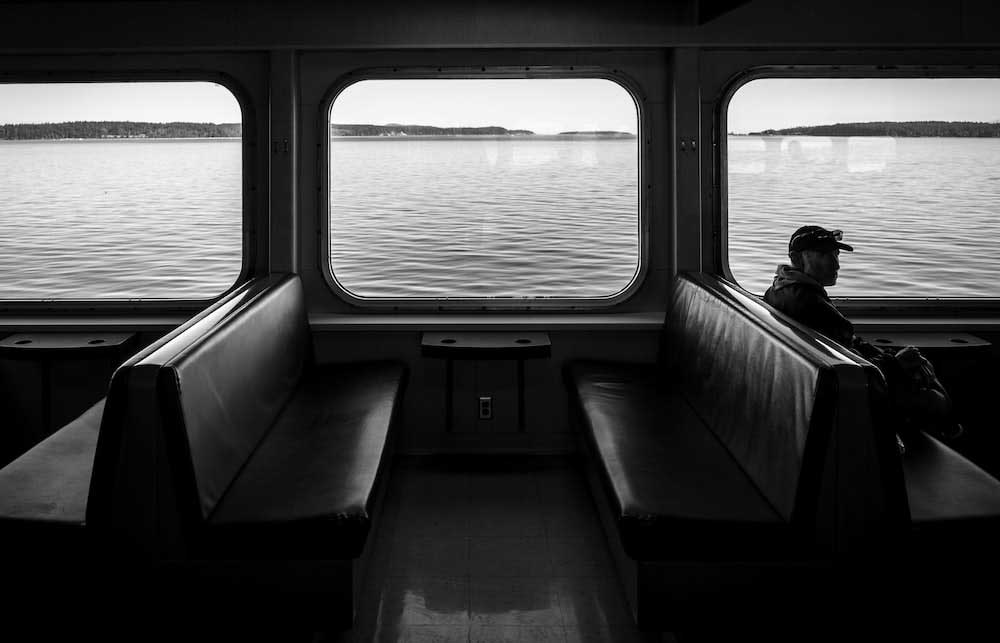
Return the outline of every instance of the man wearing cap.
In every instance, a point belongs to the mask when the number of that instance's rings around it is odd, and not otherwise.
[[[839,255],[841,250],[854,251],[851,246],[841,242],[842,232],[838,230],[830,231],[818,226],[802,226],[792,236],[787,250],[792,265],[783,264],[779,266],[773,284],[765,293],[764,298],[766,302],[794,319],[850,348],[855,341],[853,325],[833,305],[825,289],[836,284],[839,268]]]
[[[950,419],[951,407],[950,397],[937,379],[932,365],[911,345],[894,354],[883,350],[857,337],[852,323],[836,309],[826,291],[826,287],[835,285],[838,279],[840,250],[853,252],[853,247],[842,242],[842,231],[828,230],[818,226],[802,226],[791,236],[787,252],[792,265],[779,265],[772,285],[764,294],[765,302],[804,325],[828,337],[870,361],[881,370],[889,387],[889,393],[900,416],[907,423],[931,423],[936,426],[922,426],[946,437],[958,437],[962,428]]]

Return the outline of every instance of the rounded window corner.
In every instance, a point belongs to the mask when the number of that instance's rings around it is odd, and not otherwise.
[[[4,309],[40,310],[57,308],[105,310],[189,307],[209,302],[231,290],[247,272],[253,249],[248,241],[253,205],[247,197],[248,169],[245,134],[252,103],[236,78],[210,69],[182,71],[149,68],[101,73],[69,69],[6,74],[0,83],[5,108],[0,133],[0,172],[7,182],[0,220],[16,217],[15,234],[7,237],[12,264],[3,266],[10,287],[0,289]]]
[[[939,310],[991,311],[1000,292],[988,277],[998,266],[987,261],[997,253],[990,242],[1000,232],[983,203],[995,201],[996,191],[982,171],[1000,151],[1000,114],[989,117],[991,106],[1000,101],[1000,79],[996,69],[956,67],[806,66],[755,68],[733,75],[720,100],[718,170],[719,267],[722,274],[750,292],[763,292],[774,277],[774,266],[786,262],[787,237],[802,224],[843,230],[856,252],[841,254],[838,284],[828,290],[832,298],[848,307],[861,309],[882,305],[929,313]],[[767,84],[754,85],[753,105],[740,105],[737,98],[749,85],[765,80]]]

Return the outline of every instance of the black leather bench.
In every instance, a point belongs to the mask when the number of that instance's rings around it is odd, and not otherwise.
[[[979,590],[980,579],[992,578],[1000,569],[996,552],[1000,536],[1000,481],[942,442],[923,432],[906,436],[904,454],[887,439],[894,434],[881,373],[869,362],[761,302],[743,297],[746,308],[776,321],[779,329],[793,333],[798,342],[825,345],[858,365],[872,382],[866,402],[876,436],[880,439],[880,454],[877,461],[886,494],[886,530],[882,545],[875,553],[878,558],[866,561],[869,574],[864,574],[877,600],[884,602],[886,595],[896,596],[906,610],[927,609],[932,614],[956,610],[968,613],[987,596]]]
[[[592,486],[632,608],[640,626],[654,628],[707,624],[717,615],[757,617],[781,604],[786,612],[803,616],[830,591],[835,561],[882,537],[890,493],[883,485],[878,462],[884,448],[876,443],[867,404],[868,384],[863,368],[821,343],[802,340],[748,309],[739,292],[713,276],[696,274],[677,277],[664,327],[662,359],[656,364],[574,363],[567,368]]]
[[[991,563],[996,569],[996,549],[1000,539],[1000,482],[951,448],[925,433],[908,438],[902,461],[903,476],[911,524],[906,555],[909,561],[933,558],[950,566],[961,560],[978,567]]]
[[[110,417],[120,413],[127,404],[127,391],[123,384],[137,364],[163,347],[186,344],[209,327],[260,284],[250,281],[199,313],[173,331],[141,350],[122,364],[113,376],[110,396],[102,399],[74,420],[0,470],[0,532],[4,545],[0,557],[11,564],[32,568],[44,563],[66,564],[70,561],[79,561],[92,553],[85,527],[95,454],[100,428]]]
[[[278,275],[247,294],[236,307],[189,343],[165,346],[134,365],[128,383],[128,408],[120,409],[119,421],[104,423],[98,444],[88,521],[114,553],[150,563],[163,588],[177,596],[200,596],[217,610],[226,606],[244,612],[252,606],[271,614],[286,614],[289,609],[320,628],[350,626],[370,530],[377,515],[391,457],[392,423],[403,390],[404,366],[393,363],[315,365],[301,284],[296,275]]]
[[[40,556],[71,560],[86,554],[87,545],[83,531],[93,460],[105,399],[101,399],[77,418],[0,470],[0,531],[3,549],[0,555],[5,560],[22,561]]]

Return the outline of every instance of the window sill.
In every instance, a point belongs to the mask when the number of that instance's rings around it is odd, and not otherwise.
[[[958,332],[995,331],[1000,330],[1000,317],[900,317],[878,316],[862,316],[848,315],[854,325],[857,333],[900,330],[901,331],[921,329],[931,332]]]
[[[633,330],[660,330],[666,313],[660,311],[647,313],[551,314],[496,314],[484,313],[462,314],[418,313],[366,314],[342,314],[316,313],[309,316],[310,328],[316,332],[331,332],[369,330],[391,331],[460,330],[546,330],[603,331],[624,329]],[[0,333],[59,331],[134,331],[165,332],[175,328],[190,318],[192,314],[137,315],[17,315],[0,318]]]
[[[397,331],[448,330],[454,331],[471,330],[508,330],[537,331],[554,330],[593,331],[626,329],[631,330],[658,330],[662,328],[665,315],[664,311],[643,313],[593,314],[491,314],[487,313],[463,314],[394,313],[386,314],[310,314],[310,326],[314,331],[325,332],[368,330]]]
[[[96,315],[92,316],[74,315],[20,315],[0,317],[0,333],[59,331],[63,332],[82,331],[97,331],[117,332],[136,331],[165,332],[177,327],[191,317],[192,314],[144,315]]]

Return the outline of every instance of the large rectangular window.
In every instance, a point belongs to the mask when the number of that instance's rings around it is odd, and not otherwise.
[[[760,294],[770,285],[777,264],[788,262],[787,247],[792,231],[805,224],[844,231],[844,242],[854,246],[854,253],[841,253],[839,281],[829,294],[836,297],[971,298],[1000,298],[1000,138],[1000,78],[767,78],[750,81],[735,92],[727,108],[728,260],[731,273],[745,288]]]
[[[231,90],[212,82],[92,82],[68,83],[0,84],[0,253],[0,300],[71,300],[206,299],[221,294],[233,284],[241,272],[243,239],[241,109]]]
[[[330,107],[329,271],[336,284],[351,297],[370,300],[403,299],[609,299],[629,289],[640,268],[639,112],[631,93],[620,84],[603,78],[477,79],[364,79],[341,90]]]

